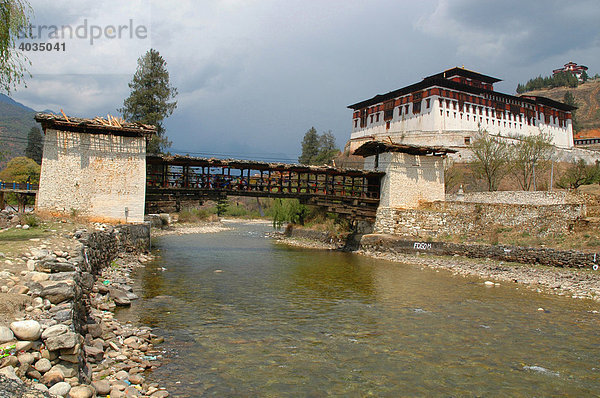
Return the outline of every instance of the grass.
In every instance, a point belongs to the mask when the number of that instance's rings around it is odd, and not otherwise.
[[[40,228],[31,228],[27,230],[12,228],[11,229],[0,233],[0,248],[2,248],[1,242],[11,242],[28,240],[32,238],[41,238],[47,236],[51,234],[50,232],[46,232]]]

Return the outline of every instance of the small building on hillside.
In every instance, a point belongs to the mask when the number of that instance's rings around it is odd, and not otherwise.
[[[571,111],[577,108],[544,97],[532,96],[515,96],[494,91],[494,84],[500,79],[457,67],[425,78],[420,82],[353,104],[348,107],[353,110],[350,149],[351,153],[362,144],[371,140],[389,140],[394,143],[440,146],[454,148],[460,151],[468,148],[474,135],[482,128],[491,134],[507,137],[520,135],[525,136],[537,134],[541,131],[551,134],[553,145],[563,148],[573,148],[573,137]]]
[[[583,65],[578,65],[572,61],[567,63],[561,68],[559,68],[552,71],[554,75],[565,72],[570,73],[577,77],[578,81],[583,81],[583,73],[588,71],[588,67]]]
[[[39,189],[36,206],[39,211],[50,213],[80,215],[93,221],[110,222],[144,222],[144,216],[146,177],[146,151],[147,139],[156,132],[156,127],[137,123],[127,123],[114,119],[106,120],[101,118],[84,119],[48,114],[37,114],[34,119],[40,123],[45,134]]]
[[[447,154],[456,152],[455,150],[438,146],[425,146],[402,144],[372,140],[363,143],[353,154],[364,157],[364,170],[386,172],[381,182],[381,193],[378,211],[378,215],[387,209],[402,208],[417,208],[421,202],[445,201],[444,160]]]

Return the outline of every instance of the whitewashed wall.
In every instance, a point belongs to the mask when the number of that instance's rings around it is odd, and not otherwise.
[[[146,152],[146,140],[142,137],[126,137],[111,135],[67,132],[47,129],[45,137],[39,190],[37,200],[37,209],[43,211],[70,214],[74,213],[88,217],[93,220],[112,222],[143,222],[144,216],[146,168],[145,158]],[[126,219],[126,207],[129,213]]]

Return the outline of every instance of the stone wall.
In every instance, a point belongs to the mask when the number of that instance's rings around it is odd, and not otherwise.
[[[144,137],[126,137],[114,135],[70,132],[46,129],[39,189],[37,199],[37,210],[67,214],[75,213],[95,220],[109,222],[143,222],[144,216],[146,168],[145,160],[146,142]]]
[[[584,203],[584,198],[569,191],[496,191],[494,192],[473,192],[450,194],[446,194],[446,201],[455,202],[482,203],[501,204],[524,205],[536,205],[541,206],[580,203]]]
[[[25,284],[33,296],[48,302],[50,319],[39,321],[57,330],[57,337],[46,337],[43,333],[41,337],[45,344],[48,358],[64,373],[64,377],[77,377],[81,383],[87,384],[91,383],[91,370],[86,361],[89,347],[84,347],[84,336],[97,326],[91,316],[91,294],[95,286],[97,277],[118,255],[122,249],[133,250],[134,245],[149,248],[150,229],[149,225],[122,225],[115,229],[109,227],[104,231],[77,231],[74,236],[79,242],[74,251],[70,253],[57,251],[40,250],[32,251],[28,266],[35,270],[35,278]]]
[[[374,232],[395,235],[433,238],[445,235],[466,235],[470,237],[477,236],[489,232],[490,228],[503,227],[521,228],[533,235],[544,236],[551,233],[564,233],[573,229],[576,222],[585,215],[586,207],[582,204],[561,204],[541,206],[535,205],[525,205],[457,202],[434,202],[423,205],[417,209],[404,209],[379,206],[374,228]]]
[[[443,242],[433,242],[414,240],[407,240],[397,237],[386,235],[373,234],[361,236],[359,249],[371,252],[412,253],[423,253],[435,255],[457,255],[475,258],[491,258],[504,261],[545,265],[559,267],[582,268],[592,268],[600,262],[600,253],[587,253],[576,251],[563,251],[545,248],[533,248],[497,245],[458,244]]]

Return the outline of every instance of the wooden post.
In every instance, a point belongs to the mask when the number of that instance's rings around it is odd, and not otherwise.
[[[4,192],[0,192],[0,210],[4,210],[5,206],[4,196]]]

